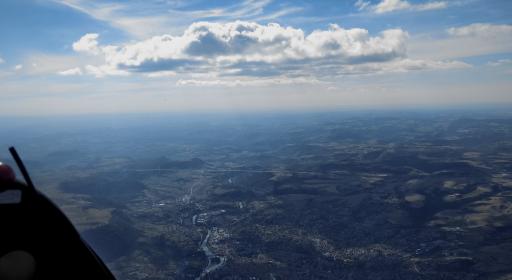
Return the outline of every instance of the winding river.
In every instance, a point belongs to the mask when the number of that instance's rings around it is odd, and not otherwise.
[[[208,260],[208,263],[201,273],[196,279],[197,280],[201,279],[205,277],[210,273],[224,266],[227,260],[227,257],[214,254],[208,246],[209,240],[212,234],[212,230],[208,229],[207,233],[203,240],[202,240],[200,244],[200,248],[204,253]],[[219,210],[221,211],[208,212],[193,216],[193,225],[197,225],[197,216],[203,216],[208,217],[208,215],[216,215],[220,214],[225,213],[225,210]]]

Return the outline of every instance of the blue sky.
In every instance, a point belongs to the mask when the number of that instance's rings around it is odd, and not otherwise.
[[[274,0],[219,1],[180,0],[130,1],[99,1],[89,0],[21,1],[0,1],[0,114],[11,115],[84,114],[131,112],[313,110],[325,110],[349,108],[502,104],[512,103],[512,2],[494,0],[415,0],[280,1]]]

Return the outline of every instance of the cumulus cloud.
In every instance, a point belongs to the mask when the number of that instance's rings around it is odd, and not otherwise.
[[[181,36],[164,35],[120,46],[108,45],[104,46],[98,45],[98,34],[87,34],[72,45],[76,51],[102,56],[105,62],[101,65],[87,65],[85,69],[87,73],[100,77],[111,75],[127,75],[131,73],[143,73],[153,77],[180,74],[199,74],[229,77],[237,76],[254,77],[275,77],[279,76],[296,77],[333,75],[350,73],[351,69],[358,73],[365,69],[372,72],[379,72],[386,69],[394,71],[399,68],[406,71],[422,69],[460,67],[461,65],[442,62],[437,63],[407,60],[406,42],[408,33],[400,29],[389,29],[372,36],[367,30],[359,28],[345,29],[337,25],[330,25],[328,29],[314,31],[306,35],[303,30],[272,23],[265,25],[252,22],[236,21],[224,23],[199,22],[190,25]]]
[[[0,59],[0,64],[4,63],[5,61],[1,56]]]
[[[14,70],[18,71],[22,69],[23,67],[23,65],[21,64],[17,64],[19,65],[15,65]]]
[[[378,4],[373,4],[372,5],[370,1],[358,0],[355,2],[355,6],[360,10],[367,10],[379,14],[387,13],[396,11],[405,10],[421,11],[443,9],[448,6],[447,2],[443,1],[432,1],[424,3],[412,4],[406,0],[381,0]]]
[[[81,37],[78,41],[74,42],[72,46],[74,51],[86,53],[95,55],[99,53],[100,51],[98,44],[97,38],[99,37],[99,34],[93,33],[88,33]]]
[[[58,74],[64,76],[70,76],[81,75],[83,74],[81,69],[79,67],[75,67],[67,70],[59,71]]]
[[[385,30],[379,36],[371,37],[365,29],[344,29],[336,25],[331,25],[328,30],[317,30],[306,36],[302,30],[289,27],[283,27],[277,24],[262,25],[255,23],[238,21],[229,23],[214,23],[202,22],[193,24],[180,36],[175,37],[169,35],[157,36],[147,40],[121,47],[108,47],[104,48],[105,59],[109,65],[113,65],[117,68],[132,71],[149,72],[161,70],[175,70],[201,67],[206,65],[218,67],[226,67],[247,64],[269,64],[312,59],[335,59],[340,63],[350,63],[370,61],[384,61],[403,56],[405,52],[405,39],[408,35],[400,29]]]

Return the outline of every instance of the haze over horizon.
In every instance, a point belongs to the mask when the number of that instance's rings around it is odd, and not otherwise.
[[[328,110],[344,108],[402,108],[420,106],[471,106],[491,104],[512,104],[512,24],[511,20],[512,2],[475,0],[443,1],[386,0],[370,1],[280,1],[266,0],[224,1],[95,1],[69,0],[35,1],[1,1],[0,6],[0,34],[3,43],[0,47],[0,115],[37,115],[161,112],[222,112]]]

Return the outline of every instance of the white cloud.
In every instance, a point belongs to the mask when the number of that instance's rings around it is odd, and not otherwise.
[[[428,2],[424,4],[421,4],[414,6],[413,5],[414,9],[421,11],[432,10],[436,10],[443,9],[448,7],[448,3],[444,1],[435,1],[433,2]]]
[[[230,87],[245,86],[287,85],[298,84],[322,84],[336,79],[329,79],[341,76],[358,75],[356,76],[365,75],[385,74],[394,73],[402,73],[420,70],[424,71],[435,70],[462,69],[473,67],[470,65],[462,62],[454,61],[440,61],[422,60],[403,59],[394,61],[343,65],[333,65],[327,66],[323,69],[317,69],[318,73],[312,73],[308,71],[299,71],[297,75],[293,76],[288,76],[281,72],[275,76],[252,78],[254,77],[234,76],[212,77],[208,74],[195,75],[199,78],[191,79],[179,79],[176,84],[180,86],[226,86]]]
[[[355,5],[360,11],[363,10],[367,9],[370,5],[371,7],[371,3],[370,1],[358,0],[355,3]]]
[[[88,33],[83,36],[77,41],[72,44],[73,50],[77,51],[78,52],[83,52],[88,54],[92,54],[94,55],[99,53],[100,51],[98,44],[97,38],[99,37],[99,34],[95,33]]]
[[[404,72],[416,70],[439,70],[456,69],[471,68],[471,65],[463,62],[450,60],[443,61],[425,60],[405,59],[400,61],[395,64],[390,64],[388,68],[384,67],[384,72]]]
[[[412,6],[408,1],[400,0],[382,0],[380,3],[376,4],[373,8],[376,13],[383,13],[395,11],[400,10],[410,9]]]
[[[14,70],[18,71],[22,69],[23,67],[23,65],[21,64],[17,64],[19,65],[15,65]]]
[[[176,76],[176,72],[172,71],[159,71],[161,72],[157,72],[147,73],[146,76],[150,78],[157,78],[168,77],[172,77]]]
[[[459,37],[476,37],[483,38],[487,37],[490,38],[506,36],[512,36],[512,25],[502,24],[504,25],[497,25],[486,23],[475,23],[466,26],[449,28],[447,32],[451,35]]]
[[[99,56],[95,55],[80,55],[72,54],[68,55],[33,52],[29,55],[24,57],[23,62],[25,74],[37,76],[42,75],[54,75],[64,70],[72,69],[82,65],[102,63],[103,59]]]
[[[492,61],[488,62],[488,65],[491,66],[497,67],[507,65],[512,65],[512,59],[498,59],[500,60]]]
[[[1,56],[0,59],[0,64],[5,63],[5,61]]]
[[[303,8],[299,7],[289,7],[278,10],[267,15],[264,15],[254,18],[255,21],[263,21],[274,20],[285,16],[291,14],[299,12],[304,10]]]
[[[111,75],[112,76],[125,76],[129,74],[129,72],[122,70],[120,70],[116,68],[111,65],[106,64],[104,65],[97,66],[91,65],[86,65],[85,68],[87,73],[92,75],[98,78],[100,78]]]
[[[412,4],[406,0],[381,0],[379,3],[372,5],[370,1],[356,0],[355,6],[360,10],[367,10],[379,14],[387,13],[397,11],[404,10],[421,11],[443,9],[449,6],[446,1],[432,1],[424,3]]]
[[[87,71],[99,76],[113,73],[173,71],[178,72],[203,72],[220,71],[224,74],[232,75],[267,76],[285,70],[279,67],[297,68],[315,62],[346,64],[389,61],[405,56],[405,41],[407,33],[399,29],[392,29],[381,32],[378,36],[370,36],[366,29],[345,29],[333,24],[326,30],[317,30],[307,35],[300,29],[285,27],[275,24],[262,25],[252,22],[237,21],[226,23],[217,23],[201,22],[192,24],[181,36],[164,35],[122,46],[97,46],[97,34],[87,34],[74,44],[75,50],[92,53],[100,51],[106,61],[104,65],[87,67]]]
[[[315,78],[301,77],[292,78],[282,77],[276,77],[274,78],[251,79],[245,78],[239,78],[217,79],[181,79],[176,82],[176,85],[181,86],[225,86],[229,87],[248,86],[259,86],[282,85],[311,84],[321,84],[325,83]]]
[[[225,7],[215,8],[207,10],[199,10],[188,14],[194,17],[194,19],[211,18],[225,18],[229,19],[238,18],[250,18],[264,14],[264,10],[266,6],[270,4],[273,0],[245,0],[237,4]],[[183,15],[183,11],[173,10],[174,13],[181,14]]]
[[[73,45],[75,50],[96,55],[104,60],[103,64],[85,66],[86,73],[99,77],[111,75],[128,75],[134,73],[142,73],[150,77],[168,76],[180,74],[185,75],[207,75],[219,78],[238,77],[251,77],[288,79],[299,77],[332,77],[340,75],[409,71],[415,70],[460,68],[468,66],[461,63],[446,61],[442,62],[407,59],[406,47],[407,33],[400,29],[390,29],[373,36],[366,30],[359,28],[345,29],[337,25],[332,25],[327,29],[314,31],[308,34],[297,28],[282,26],[274,23],[263,25],[254,22],[236,21],[224,23],[198,22],[189,26],[181,36],[163,35],[144,40],[129,43],[122,46],[98,45],[98,34],[87,34]]]
[[[476,23],[468,25],[446,29],[444,33],[435,37],[429,36],[419,36],[415,38],[408,44],[409,53],[413,56],[432,59],[450,59],[512,52],[512,25],[507,24],[499,25],[484,23]]]
[[[81,75],[83,74],[81,69],[79,67],[75,67],[67,70],[59,71],[58,74],[64,76],[70,76]]]
[[[423,60],[404,59],[387,62],[388,63],[371,63],[351,65],[345,65],[338,69],[331,70],[338,75],[356,75],[375,74],[396,73],[400,73],[423,70],[421,71],[436,70],[461,69],[472,67],[469,64],[457,61],[443,61]]]
[[[78,0],[54,0],[56,2],[83,13],[97,20],[106,22],[113,27],[123,31],[133,36],[140,38],[151,36],[152,32],[163,32],[166,28],[170,28],[172,25],[172,21],[169,23],[163,15],[147,16],[133,16],[139,11],[133,11],[129,9],[129,5],[125,5],[118,3],[110,3],[103,1],[94,1],[90,0],[86,1]]]

